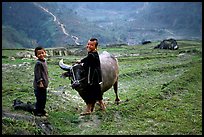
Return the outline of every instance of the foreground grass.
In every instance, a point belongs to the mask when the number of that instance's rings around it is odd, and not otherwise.
[[[113,89],[104,93],[104,99],[108,109],[104,112],[99,111],[97,105],[94,113],[89,116],[79,116],[80,112],[85,108],[85,104],[76,91],[70,88],[70,80],[60,78],[60,75],[63,71],[57,66],[59,58],[48,58],[50,82],[46,108],[49,114],[48,120],[51,124],[53,128],[52,134],[67,135],[151,135],[155,134],[160,135],[202,135],[202,47],[201,42],[193,41],[178,41],[180,46],[179,50],[175,51],[153,49],[156,43],[152,43],[147,45],[111,48],[100,48],[98,52],[106,51],[110,52],[118,57],[120,71],[119,80],[119,95],[122,101],[119,105],[114,104],[115,95]],[[31,65],[27,67],[13,67],[3,70],[2,77],[2,109],[8,112],[31,115],[27,112],[13,110],[12,105],[14,99],[19,98],[25,102],[30,101],[34,103],[35,99],[32,86],[34,61],[27,60]],[[25,122],[18,120],[6,118],[2,118],[2,134],[45,134],[34,124]],[[64,58],[66,63],[70,63],[82,57],[79,56],[69,56]],[[16,64],[23,63],[18,59],[12,62],[7,58],[2,58],[3,63]],[[4,51],[5,55],[6,56],[6,51]]]

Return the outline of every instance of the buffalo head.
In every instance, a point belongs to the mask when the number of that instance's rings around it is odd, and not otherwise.
[[[62,76],[65,77],[69,77],[71,81],[71,87],[76,90],[80,92],[85,91],[85,90],[87,86],[87,80],[88,80],[86,72],[83,66],[83,64],[75,64],[71,66],[67,65],[63,63],[63,59],[61,59],[59,63],[60,68],[68,72],[63,73]]]

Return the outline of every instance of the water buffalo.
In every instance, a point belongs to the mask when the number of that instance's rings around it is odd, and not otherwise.
[[[120,100],[118,94],[118,82],[119,70],[117,58],[105,51],[103,53],[99,55],[101,65],[102,77],[102,81],[101,88],[102,92],[106,92],[108,90],[113,86],[116,97],[115,99],[115,103],[118,104]],[[60,68],[66,71],[66,72],[61,75],[64,77],[69,77],[71,80],[71,85],[73,89],[77,90],[82,99],[84,98],[84,94],[82,93],[86,92],[86,87],[88,83],[88,74],[86,74],[82,64],[75,64],[71,66],[67,65],[63,63],[63,59],[61,59],[59,63]]]

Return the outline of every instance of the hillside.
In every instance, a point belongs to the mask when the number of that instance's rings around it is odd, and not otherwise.
[[[44,46],[45,47],[50,47],[58,45],[65,45],[66,43],[65,38],[67,41],[71,41],[71,40],[65,37],[57,25],[52,21],[52,17],[47,14],[44,12],[38,7],[32,3],[30,2],[11,2],[7,3],[3,3],[3,7],[2,12],[3,10],[2,25],[5,26],[10,26],[8,27],[15,29],[20,35],[18,36],[23,38],[23,36],[21,36],[21,32],[26,34],[28,39],[31,41],[35,44],[39,44]],[[8,41],[9,37],[5,37],[5,41],[11,42],[12,44],[12,41]],[[21,44],[23,47],[27,47],[25,45]]]
[[[97,37],[100,41],[101,45],[124,43],[131,45],[138,44],[143,40],[147,40],[156,41],[168,38],[183,39],[201,39],[202,33],[202,4],[199,2],[152,2],[103,2],[2,2],[2,25],[4,38],[3,36],[3,48],[11,48],[11,45],[18,47],[34,47],[38,44],[47,47],[54,47],[76,45],[84,45],[90,37]],[[15,34],[11,31],[9,29],[15,30]],[[22,40],[16,40],[17,37]]]

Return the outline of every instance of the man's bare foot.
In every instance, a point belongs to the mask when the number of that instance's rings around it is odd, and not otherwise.
[[[87,115],[91,114],[92,110],[92,104],[87,104],[87,107],[84,113],[83,111],[80,115]]]
[[[86,115],[90,115],[92,113],[89,111],[87,112],[83,112],[80,114],[81,116]]]
[[[106,110],[106,106],[103,104],[104,105],[100,106],[100,109],[104,111]]]
[[[99,102],[100,109],[104,111],[105,111],[106,107],[103,101],[101,100],[97,101]]]

